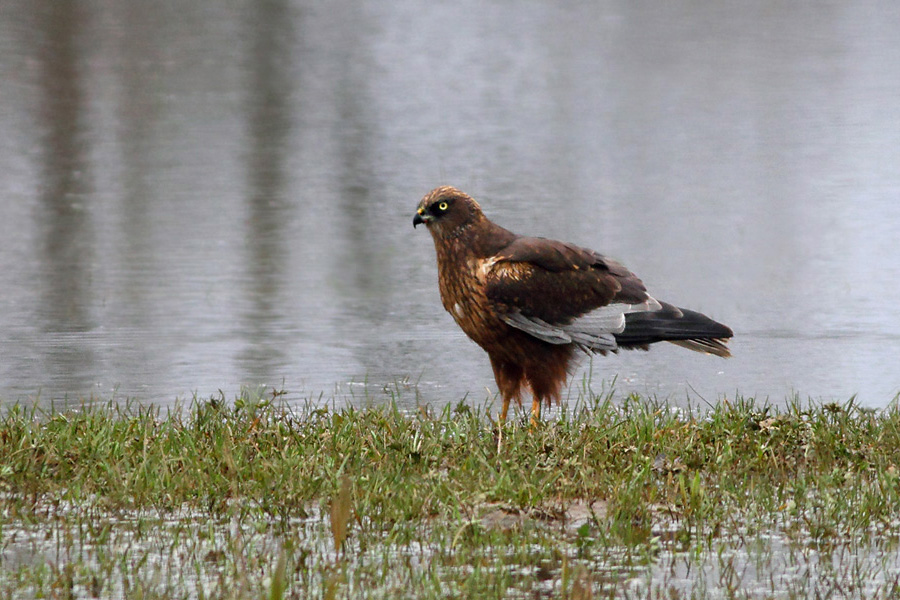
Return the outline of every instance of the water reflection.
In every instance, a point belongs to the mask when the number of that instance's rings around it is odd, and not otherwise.
[[[245,73],[248,78],[246,108],[248,119],[247,194],[246,198],[248,214],[245,227],[246,255],[244,259],[246,284],[241,289],[246,295],[246,305],[241,314],[240,336],[246,347],[237,355],[243,381],[276,382],[287,364],[284,303],[286,299],[283,284],[287,277],[288,263],[284,251],[287,236],[286,225],[290,220],[293,207],[288,196],[285,158],[288,151],[292,123],[290,117],[293,89],[291,55],[286,50],[292,44],[293,30],[287,3],[271,1],[253,4],[247,24],[250,45]]]
[[[0,24],[2,210],[0,268],[0,396],[7,400],[121,394],[161,403],[191,394],[234,393],[243,385],[284,385],[295,397],[352,390],[364,380],[375,397],[396,381],[419,380],[419,399],[432,403],[485,398],[494,386],[487,360],[440,309],[431,241],[409,225],[410,210],[425,191],[440,183],[456,184],[481,199],[489,216],[516,231],[570,240],[621,258],[662,298],[699,309],[735,328],[734,360],[716,362],[668,347],[596,361],[594,379],[618,377],[618,389],[681,398],[694,391],[711,400],[739,392],[781,399],[792,392],[842,400],[858,392],[863,402],[883,406],[900,388],[892,363],[900,350],[900,268],[893,229],[900,218],[900,163],[891,159],[900,140],[895,100],[900,94],[898,8],[861,9],[840,3],[759,7],[731,1],[711,9],[691,0],[667,4],[503,5],[333,2],[326,10],[304,0],[147,6],[109,0],[11,4]]]
[[[96,365],[94,348],[85,341],[96,324],[91,314],[92,276],[91,267],[95,259],[95,232],[91,223],[92,177],[89,150],[85,132],[85,100],[77,56],[77,38],[81,30],[81,13],[76,3],[38,2],[36,13],[40,21],[39,30],[44,34],[34,38],[34,53],[39,63],[37,124],[41,148],[38,217],[42,234],[36,254],[40,257],[39,301],[36,316],[43,335],[53,341],[46,356],[39,361],[49,381],[61,380],[74,384],[75,389],[89,389]]]

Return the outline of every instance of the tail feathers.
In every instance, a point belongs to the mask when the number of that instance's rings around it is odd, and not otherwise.
[[[724,339],[712,339],[671,340],[666,340],[671,343],[694,351],[719,356],[725,358],[732,356],[728,348]]]
[[[680,308],[661,302],[662,308],[656,311],[627,314],[625,329],[615,336],[618,346],[625,349],[634,348],[646,349],[649,344],[663,341],[667,341],[694,351],[701,352],[729,358],[730,353],[726,345],[727,339],[733,336],[732,329],[698,312]]]

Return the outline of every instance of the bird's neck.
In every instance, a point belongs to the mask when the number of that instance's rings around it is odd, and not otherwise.
[[[492,257],[519,236],[495,224],[481,214],[477,218],[463,226],[442,235],[433,235],[439,263],[461,258],[470,259],[478,259]]]

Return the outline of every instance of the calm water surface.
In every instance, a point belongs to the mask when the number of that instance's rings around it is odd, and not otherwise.
[[[778,404],[791,395],[885,406],[900,390],[900,43],[900,4],[851,2],[783,3],[706,2],[474,3],[252,1],[139,3],[111,1],[8,0],[0,11],[0,392],[1,402],[60,402],[113,396],[163,404],[260,385],[284,387],[290,398],[384,396],[383,388],[398,386],[409,403],[483,402],[495,388],[487,360],[440,307],[431,237],[410,223],[417,200],[436,184],[455,184],[477,197],[490,217],[517,232],[566,239],[619,258],[642,277],[656,297],[703,311],[734,327],[733,358],[726,361],[667,346],[595,361],[574,378],[592,377],[595,390],[616,377],[616,390],[714,402],[740,394],[767,397]]]

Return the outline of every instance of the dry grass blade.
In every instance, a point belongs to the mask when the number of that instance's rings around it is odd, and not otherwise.
[[[574,582],[569,596],[570,600],[592,600],[594,596],[592,588],[590,574],[584,566],[580,566],[576,569]]]
[[[344,542],[346,538],[348,526],[351,514],[351,494],[349,477],[345,475],[341,479],[340,487],[337,495],[332,501],[330,517],[331,517],[331,529],[336,551],[342,550]]]
[[[287,585],[287,573],[286,575],[287,562],[286,552],[282,550],[278,558],[271,580],[269,595],[269,600],[282,600],[285,596]]]

